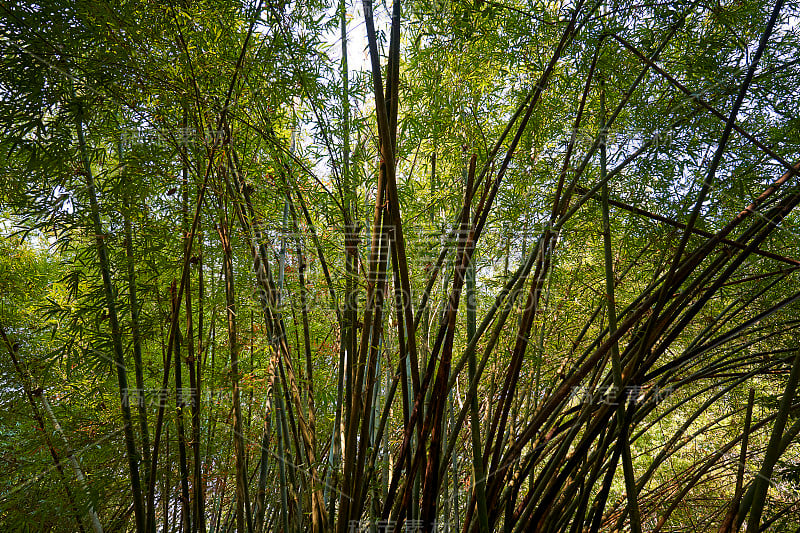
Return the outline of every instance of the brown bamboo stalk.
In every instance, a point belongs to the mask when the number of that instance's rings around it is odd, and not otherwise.
[[[423,523],[433,523],[436,516],[437,504],[441,481],[439,472],[443,434],[443,417],[447,392],[446,387],[449,379],[456,324],[456,317],[463,285],[466,278],[466,271],[471,261],[471,255],[468,249],[474,236],[469,229],[469,216],[475,176],[477,156],[473,154],[469,162],[466,187],[463,200],[461,225],[457,250],[457,266],[449,299],[446,317],[447,329],[436,379],[434,383],[430,400],[430,408],[433,415],[428,461],[424,478],[424,487],[420,512]]]
[[[238,343],[232,251],[228,230],[227,216],[223,216],[217,228],[223,250],[223,269],[225,281],[226,310],[230,358],[231,378],[233,394],[232,400],[234,417],[233,430],[236,476],[236,519],[238,531],[253,533],[252,517],[249,511],[249,498],[247,492],[247,479],[240,395],[238,357]]]

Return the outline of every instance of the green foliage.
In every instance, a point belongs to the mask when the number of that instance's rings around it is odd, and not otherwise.
[[[748,389],[757,389],[744,482],[758,473],[791,371],[798,320],[797,293],[796,176],[710,249],[709,241],[785,172],[800,142],[797,1],[784,6],[745,97],[714,177],[707,172],[773,6],[747,0],[706,5],[464,0],[415,0],[402,3],[396,158],[397,194],[403,225],[422,380],[429,369],[428,391],[414,399],[396,312],[397,268],[388,256],[386,285],[375,288],[371,259],[380,152],[370,72],[353,67],[364,52],[360,6],[322,1],[154,3],[55,1],[2,5],[0,77],[0,322],[12,346],[0,345],[0,526],[5,531],[74,531],[95,511],[106,531],[135,531],[120,402],[142,395],[150,448],[144,444],[136,403],[132,403],[139,474],[144,482],[157,426],[161,428],[154,511],[158,529],[180,523],[181,466],[195,466],[178,453],[177,421],[182,417],[191,453],[196,425],[208,532],[234,528],[237,469],[233,456],[233,386],[241,387],[250,511],[264,531],[284,520],[298,530],[336,528],[338,516],[375,522],[408,504],[407,520],[415,520],[434,464],[443,464],[437,515],[460,527],[477,513],[469,424],[480,425],[484,466],[507,461],[488,475],[492,527],[511,527],[561,531],[594,518],[602,531],[629,526],[625,479],[615,444],[623,433],[631,451],[644,530],[665,519],[664,531],[715,530],[733,500]],[[470,217],[487,215],[475,251],[477,323],[495,311],[474,347],[484,366],[475,388],[479,417],[468,415],[470,379],[460,362],[469,344],[463,294],[454,320],[451,387],[441,399],[433,395],[460,251],[449,230],[461,212],[471,154],[483,179],[477,184]],[[646,395],[674,387],[674,395],[631,407],[624,433],[609,409],[577,401],[575,387],[607,392],[611,375],[600,181],[601,82],[611,123],[607,143],[615,311],[626,328],[617,338],[627,381]],[[794,526],[799,452],[793,443],[781,451],[764,516],[777,532]],[[224,221],[231,233],[239,376],[233,377],[220,228]],[[130,390],[120,392],[98,242],[105,244]],[[176,405],[174,359],[163,391],[167,359],[180,349],[184,389],[189,389],[189,364],[199,377],[199,414]],[[416,398],[424,415],[442,406],[444,434],[440,458],[427,437],[407,429]],[[380,368],[356,391],[361,339],[365,329]],[[345,486],[350,463],[340,445],[362,448],[364,487]],[[42,433],[26,392],[51,401],[68,446],[45,414]],[[521,118],[492,152],[513,116],[545,76],[542,92],[514,141]],[[388,55],[392,6],[375,3],[380,51]],[[65,459],[63,476],[53,465],[48,439],[63,459],[74,449],[88,481],[81,484]],[[422,489],[409,483],[412,503],[399,503],[403,481],[416,456]],[[189,339],[186,299],[173,321],[170,286],[191,299],[193,337]],[[375,290],[386,290],[377,339],[369,321]],[[418,307],[442,249],[447,252],[425,311]],[[507,300],[503,288],[526,261],[535,267]],[[547,68],[577,4],[581,9],[560,58]],[[349,66],[343,82],[339,10],[344,10]],[[654,61],[694,96],[642,62],[622,41]],[[363,494],[344,515],[337,495]],[[785,435],[796,435],[797,410],[790,409]],[[358,244],[348,249],[347,224],[358,226]],[[94,229],[91,194],[97,196],[101,234]],[[761,231],[765,237],[746,258],[743,250]],[[509,421],[504,431],[494,431],[505,405]],[[778,222],[768,220],[777,205],[787,205]],[[357,412],[355,439],[343,432]],[[18,343],[19,371],[7,349]],[[686,223],[703,232],[682,239]],[[177,324],[184,342],[169,346]],[[525,331],[526,302],[536,301]],[[696,222],[690,215],[706,187]],[[677,279],[670,268],[691,264]],[[370,396],[372,412],[359,413]],[[254,260],[270,269],[254,273]]]

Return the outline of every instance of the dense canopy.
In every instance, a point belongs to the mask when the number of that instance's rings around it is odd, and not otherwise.
[[[800,524],[800,234],[800,3],[796,0],[704,0],[640,3],[605,0],[395,0],[381,3],[314,0],[157,2],[47,0],[0,3],[0,436],[0,527],[4,531],[260,532],[265,531],[501,531],[515,532],[796,531]]]

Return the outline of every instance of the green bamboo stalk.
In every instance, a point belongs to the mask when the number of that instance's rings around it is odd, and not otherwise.
[[[150,441],[146,407],[144,403],[144,385],[141,338],[140,332],[138,291],[135,268],[135,263],[133,247],[133,235],[131,219],[132,206],[127,192],[123,199],[123,228],[125,236],[125,249],[129,303],[131,319],[131,332],[133,348],[135,380],[138,393],[136,397],[139,422],[139,428],[141,435],[142,460],[144,489],[143,500],[147,501],[147,493],[149,489],[150,459]],[[120,165],[124,168],[122,143],[120,140],[118,147]]]
[[[746,461],[747,457],[749,438],[751,429],[752,415],[754,401],[755,389],[751,387],[749,393],[741,446],[734,495],[728,512],[721,524],[718,533],[733,533],[733,526],[738,510],[742,495]]]
[[[189,477],[186,448],[186,439],[184,427],[184,413],[186,406],[183,395],[181,345],[183,341],[180,328],[178,325],[175,330],[175,384],[176,406],[175,418],[179,455],[179,464],[181,495],[181,521],[184,531],[192,531],[192,504],[189,489]],[[175,285],[171,289],[171,305],[173,316],[179,313],[180,303],[176,299]]]
[[[156,508],[155,493],[159,452],[164,416],[167,402],[162,399],[159,403],[154,434],[149,477],[149,485],[147,491],[146,514],[145,524],[147,533],[155,533],[156,529],[155,508]],[[175,328],[171,328],[168,337],[166,351],[164,347],[164,333],[162,324],[161,338],[163,365],[161,388],[161,393],[165,396],[169,386],[169,379],[175,336]],[[170,323],[174,326],[177,322],[171,309],[169,315]],[[176,282],[173,278],[170,293],[174,291]],[[168,498],[162,498],[166,507]],[[165,523],[167,518],[165,509],[164,514]],[[170,474],[168,468],[166,476]],[[167,457],[170,455],[167,450]],[[167,436],[167,446],[169,441]]]
[[[771,482],[774,467],[783,452],[781,444],[789,414],[792,408],[800,375],[800,350],[798,350],[793,360],[791,369],[773,426],[766,452],[761,468],[753,481],[752,487],[743,500],[739,510],[739,516],[737,522],[737,529],[743,520],[744,514],[749,510],[749,518],[747,524],[747,531],[758,531],[761,521],[767,494]]]
[[[141,340],[139,318],[139,305],[137,291],[137,284],[134,265],[133,236],[130,219],[130,204],[127,200],[123,214],[123,219],[125,238],[127,278],[129,293],[129,303],[131,318],[131,330],[133,345],[134,364],[136,387],[139,394],[136,395],[140,430],[142,443],[142,466],[144,470],[144,476],[145,492],[149,486],[150,452],[150,442],[146,408],[144,404],[144,384]]]
[[[100,266],[111,333],[113,350],[120,396],[121,409],[124,427],[123,431],[124,435],[137,533],[144,533],[145,525],[144,506],[139,474],[139,454],[136,447],[129,401],[129,390],[122,338],[117,311],[117,304],[111,274],[111,270],[106,241],[106,235],[103,231],[95,183],[84,133],[84,114],[83,103],[76,102],[78,109],[76,115],[76,127],[80,153],[86,182],[86,193],[89,199],[92,223],[95,236],[98,259]]]
[[[603,140],[600,146],[600,179],[604,182],[601,190],[602,222],[604,249],[605,277],[606,289],[608,326],[609,334],[613,335],[617,328],[615,289],[615,279],[611,236],[610,211],[608,193],[608,184],[606,180],[607,168],[607,133],[605,121],[605,89],[604,82],[601,78],[600,105],[600,127],[602,131]],[[624,384],[621,365],[618,340],[611,344],[611,357],[613,382],[617,393],[618,403],[616,411],[619,430],[618,444],[621,448],[621,452],[628,505],[628,511],[631,518],[630,525],[632,533],[641,533],[641,522],[637,499],[635,475],[632,464],[628,428],[626,424],[625,408],[627,401],[623,390]]]
[[[421,517],[424,523],[431,523],[435,520],[438,496],[442,477],[439,472],[444,426],[444,411],[447,400],[447,386],[450,376],[452,354],[456,325],[456,318],[466,271],[471,261],[471,254],[474,250],[474,228],[470,228],[469,219],[470,206],[472,201],[477,159],[475,154],[470,158],[462,209],[462,216],[458,239],[456,268],[446,314],[447,328],[436,378],[433,386],[429,412],[432,412],[430,445],[421,506]]]
[[[284,382],[288,401],[293,408],[287,411],[295,430],[294,418],[297,418],[297,426],[303,441],[303,447],[297,446],[298,452],[304,454],[310,471],[310,477],[312,488],[312,510],[317,517],[311,522],[320,525],[324,529],[327,518],[324,513],[323,493],[318,480],[315,440],[305,419],[301,396],[291,361],[291,351],[287,341],[286,328],[283,318],[277,305],[277,292],[269,264],[266,243],[261,228],[261,223],[255,212],[251,199],[251,188],[245,186],[240,174],[238,158],[235,151],[227,150],[229,167],[235,188],[231,185],[227,172],[221,173],[221,177],[232,193],[238,198],[234,205],[253,259],[253,267],[258,285],[262,293],[260,301],[271,343],[279,354],[279,367],[288,377]],[[323,267],[333,301],[336,306],[337,318],[341,316],[327,268],[323,261]],[[301,200],[301,206],[309,221],[307,210]],[[230,136],[230,130],[225,123],[226,135]],[[316,235],[312,229],[312,239]],[[289,175],[291,170],[287,168]]]
[[[285,417],[284,410],[283,395],[281,391],[281,386],[279,380],[277,380],[274,388],[276,409],[275,408],[277,438],[278,444],[278,456],[277,458],[279,470],[280,483],[281,505],[280,515],[284,532],[292,531],[289,527],[289,511],[288,488],[288,481],[286,473],[286,463],[284,445],[284,424],[281,419]]]
[[[189,373],[190,394],[191,430],[191,444],[193,458],[192,469],[192,493],[190,523],[192,527],[190,531],[205,533],[204,486],[202,475],[202,464],[200,450],[200,442],[201,424],[200,417],[201,401],[199,385],[201,366],[197,364],[197,357],[195,351],[195,336],[193,320],[191,274],[186,278],[185,301],[186,341],[187,358],[186,362]],[[189,200],[188,157],[183,159],[182,170],[182,202],[181,206],[182,226],[184,233],[184,248],[188,242],[191,225],[188,213]],[[188,118],[185,107],[182,126],[186,130]],[[200,261],[198,257],[192,257],[189,262],[194,264]],[[185,145],[180,148],[185,150]],[[185,250],[184,255],[189,255]]]

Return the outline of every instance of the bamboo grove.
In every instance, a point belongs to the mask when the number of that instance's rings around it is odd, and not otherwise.
[[[0,522],[6,531],[248,532],[461,531],[551,532],[794,531],[800,524],[799,272],[800,134],[800,3],[785,0],[636,4],[588,0],[558,2],[465,0],[327,3],[323,0],[232,2],[2,2],[0,142],[3,240],[0,266],[0,331],[2,339]]]

